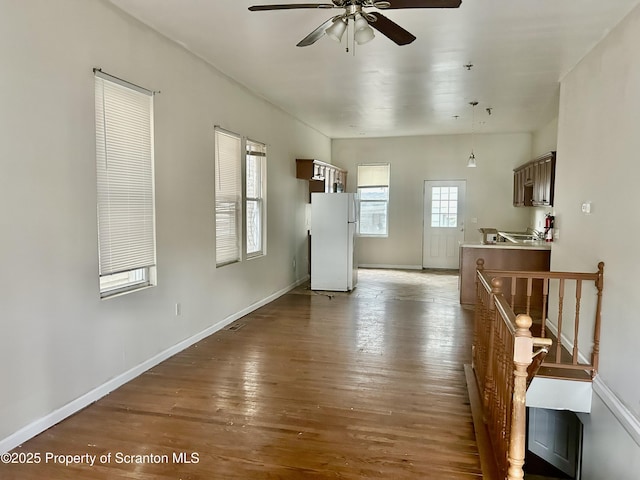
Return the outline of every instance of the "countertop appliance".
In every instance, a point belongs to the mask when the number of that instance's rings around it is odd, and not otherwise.
[[[482,234],[482,243],[485,244],[495,244],[498,240],[498,233],[497,229],[493,228],[480,228],[479,230]]]
[[[311,290],[341,291],[351,291],[357,286],[357,264],[355,248],[355,239],[357,231],[358,209],[357,195],[353,193],[311,193]]]

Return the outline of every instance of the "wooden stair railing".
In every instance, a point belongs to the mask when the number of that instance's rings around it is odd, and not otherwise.
[[[551,366],[571,370],[587,370],[592,378],[597,370],[599,343],[599,336],[604,264],[600,263],[596,274],[588,274],[564,272],[525,272],[485,270],[483,260],[479,259],[477,265],[475,323],[472,353],[472,365],[481,398],[483,418],[489,434],[497,466],[502,479],[514,480],[523,478],[526,429],[526,389],[540,367]],[[552,348],[553,339],[546,337],[546,322],[549,282],[552,278],[559,280],[558,336],[562,338],[563,295],[566,281],[576,281],[574,335],[569,356],[562,354],[562,341],[556,342],[561,347]],[[578,344],[583,280],[595,280],[597,299],[595,307],[594,341],[591,364],[578,363]],[[540,325],[541,337],[534,337],[531,330],[533,324],[531,299],[534,279],[542,280],[544,301],[539,310],[542,314]],[[512,307],[521,278],[525,280],[527,291],[526,313],[517,315]],[[503,294],[503,278],[510,278],[510,303]],[[548,353],[555,354],[549,363],[545,358]]]
[[[499,278],[510,285],[509,292],[503,292],[512,310],[516,313],[525,313],[533,318],[536,332],[540,337],[555,336],[558,341],[541,364],[547,376],[580,380],[590,380],[594,378],[598,369],[599,361],[604,262],[599,262],[597,271],[593,273],[511,271],[505,270],[489,270],[484,268],[484,260],[478,259],[477,268],[489,278]],[[589,298],[585,296],[585,286],[593,281],[595,299],[588,305],[584,305]],[[588,313],[592,315],[585,327],[581,321],[583,306],[588,307]],[[526,289],[525,303],[516,304],[516,298],[522,298],[519,289]],[[588,359],[580,354],[582,349],[591,351]],[[536,286],[542,294],[541,299],[534,291]],[[581,349],[581,342],[593,342]],[[550,309],[552,298],[555,302],[555,309]],[[539,302],[531,302],[537,298]]]

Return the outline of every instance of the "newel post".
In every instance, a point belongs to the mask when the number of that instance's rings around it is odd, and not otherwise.
[[[514,386],[512,404],[512,413],[511,430],[509,438],[509,451],[508,455],[509,465],[507,475],[508,480],[520,480],[524,478],[523,468],[525,455],[526,441],[526,391],[527,367],[532,363],[533,345],[533,339],[530,330],[532,323],[531,316],[521,314],[516,317],[516,328],[514,344]]]

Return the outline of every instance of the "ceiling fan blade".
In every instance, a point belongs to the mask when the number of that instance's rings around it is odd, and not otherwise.
[[[315,4],[308,3],[304,4],[285,4],[263,5],[258,5],[249,7],[249,11],[265,11],[274,10],[297,9],[317,9],[315,8],[324,9],[333,8],[336,6],[333,4]]]
[[[296,45],[298,47],[303,47],[311,45],[315,43],[320,38],[325,35],[326,28],[332,24],[336,18],[340,18],[337,16],[329,19],[319,26]]]
[[[394,22],[378,12],[372,12],[368,14],[375,17],[377,21],[370,22],[370,26],[378,31],[399,45],[405,45],[414,41],[416,37],[406,30]]]
[[[423,8],[458,8],[461,4],[461,0],[389,0],[390,6],[385,8],[386,9]]]

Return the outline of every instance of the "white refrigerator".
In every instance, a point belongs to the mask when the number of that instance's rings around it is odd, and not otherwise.
[[[358,210],[357,195],[353,193],[311,193],[311,290],[350,291],[356,287],[357,281],[357,264],[355,248],[355,240],[357,229]]]

